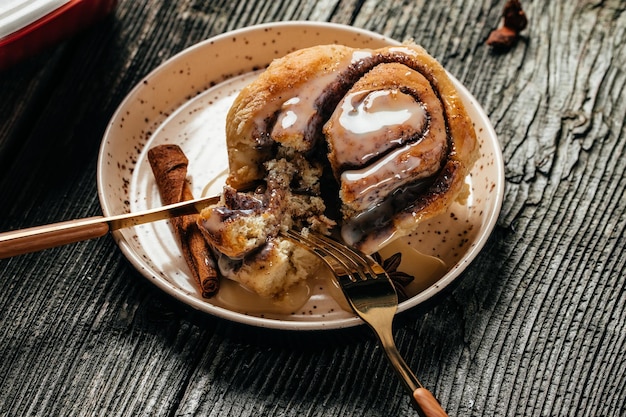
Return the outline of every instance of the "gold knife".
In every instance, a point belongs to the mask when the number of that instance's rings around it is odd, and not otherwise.
[[[123,214],[106,217],[100,216],[73,220],[0,233],[0,259],[38,251],[67,244],[101,237],[114,230],[181,216],[199,213],[202,209],[219,201],[219,197],[212,196],[182,202],[140,212]]]

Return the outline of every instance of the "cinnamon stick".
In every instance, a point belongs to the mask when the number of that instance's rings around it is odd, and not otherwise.
[[[210,298],[219,290],[219,278],[215,261],[209,246],[203,237],[196,223],[197,215],[188,215],[174,218],[170,220],[174,232],[181,246],[183,256],[191,271],[193,276],[201,288],[203,297]],[[166,144],[151,148],[148,152],[148,159],[152,169],[163,204],[170,204],[193,199],[193,195],[187,179],[188,160],[181,148],[176,145]]]

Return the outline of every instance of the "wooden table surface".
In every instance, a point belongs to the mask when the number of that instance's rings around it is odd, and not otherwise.
[[[204,1],[121,0],[112,14],[89,29],[0,73],[0,231],[101,214],[96,185],[96,164],[103,133],[118,104],[145,75],[174,54],[209,37],[253,24],[291,20],[329,21],[371,30],[399,40],[414,38],[462,82],[484,107],[498,135],[505,161],[506,182],[503,207],[490,241],[453,288],[435,302],[399,316],[395,333],[399,348],[424,385],[433,391],[451,416],[626,416],[626,156],[626,4],[620,0],[585,0],[521,1],[530,22],[518,44],[506,53],[494,53],[484,42],[498,24],[504,1],[469,0],[409,1],[392,0]],[[162,292],[133,268],[109,236],[0,261],[0,415],[15,416],[378,416],[416,416],[401,385],[367,327],[321,332],[290,332],[249,327],[201,313]]]

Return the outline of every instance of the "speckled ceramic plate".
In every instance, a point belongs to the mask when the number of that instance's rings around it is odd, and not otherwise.
[[[102,143],[98,167],[98,190],[104,214],[111,215],[161,206],[160,200],[146,155],[147,150],[154,145],[172,143],[179,144],[189,158],[189,178],[196,196],[220,193],[227,168],[224,128],[225,113],[238,91],[272,60],[300,48],[321,44],[336,43],[357,47],[375,48],[398,43],[381,35],[346,26],[309,22],[285,22],[255,26],[227,33],[200,43],[171,58],[145,77],[130,93],[113,116]],[[421,224],[414,235],[397,241],[382,251],[384,257],[399,250],[404,254],[400,269],[417,276],[408,289],[414,296],[400,304],[399,312],[411,308],[430,298],[454,281],[480,251],[494,226],[501,206],[504,182],[502,157],[495,134],[485,113],[464,87],[457,82],[457,86],[473,121],[480,141],[481,155],[467,180],[471,190],[467,203],[453,205],[448,212]],[[211,299],[203,299],[183,259],[168,222],[163,221],[115,232],[114,237],[126,257],[145,276],[166,292],[195,308],[223,318],[256,326],[295,330],[313,330],[348,327],[362,323],[346,307],[324,271],[319,271],[320,278],[311,284],[308,301],[302,306],[275,306],[257,302],[226,284],[222,296]]]

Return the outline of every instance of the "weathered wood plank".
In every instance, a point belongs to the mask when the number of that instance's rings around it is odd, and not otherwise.
[[[626,249],[625,70],[626,5],[618,0],[565,2],[522,1],[530,22],[520,43],[507,54],[495,54],[483,43],[497,23],[503,2],[444,0],[438,1],[346,1],[170,2],[121,0],[113,16],[75,38],[0,75],[0,226],[2,230],[100,213],[94,176],[97,154],[104,127],[121,100],[144,75],[177,52],[210,36],[256,23],[304,19],[351,24],[399,39],[415,38],[461,80],[485,108],[499,136],[506,163],[506,190],[503,210],[492,239],[455,288],[435,303],[404,314],[397,323],[397,343],[421,381],[435,392],[451,415],[477,416],[582,415],[620,416],[626,414]],[[109,237],[0,261],[0,415],[118,415],[359,416],[414,415],[402,388],[367,329],[304,335],[248,328],[200,314],[166,296],[131,267]]]

